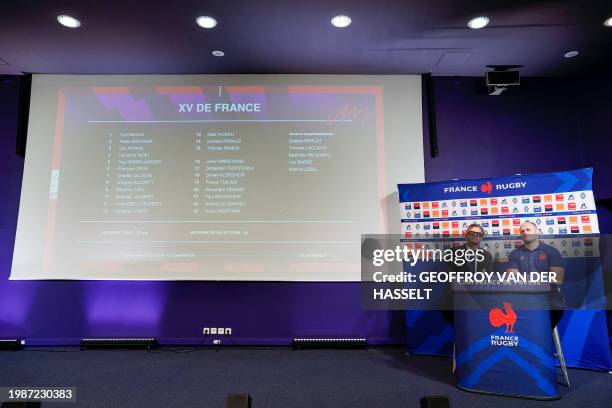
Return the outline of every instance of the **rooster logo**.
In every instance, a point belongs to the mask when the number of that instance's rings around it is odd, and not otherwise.
[[[512,308],[511,304],[507,302],[503,302],[504,310],[498,308],[494,308],[490,310],[489,316],[489,320],[490,324],[494,327],[500,327],[505,324],[505,333],[514,333],[514,326],[517,319],[517,315]]]
[[[482,184],[480,188],[482,192],[487,194],[491,194],[493,188],[492,184],[488,181],[487,182]]]

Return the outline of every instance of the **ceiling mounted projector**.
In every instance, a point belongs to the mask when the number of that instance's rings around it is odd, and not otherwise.
[[[520,85],[520,74],[518,70],[511,70],[521,67],[520,65],[513,65],[509,66],[487,66],[495,69],[492,71],[486,71],[485,77],[489,95],[497,96],[509,88],[509,86],[516,86]]]

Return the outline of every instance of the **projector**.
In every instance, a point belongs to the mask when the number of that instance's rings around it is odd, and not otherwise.
[[[509,86],[516,86],[520,85],[520,75],[519,71],[499,70],[486,72],[486,84],[488,89],[489,95],[495,96],[500,95],[503,91],[507,90]]]

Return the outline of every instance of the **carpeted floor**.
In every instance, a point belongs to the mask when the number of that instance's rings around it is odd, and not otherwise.
[[[570,369],[571,391],[561,385],[562,400],[542,402],[474,394],[455,389],[450,359],[445,358],[405,355],[402,348],[372,348],[364,350],[293,350],[286,348],[229,348],[218,349],[174,349],[162,348],[155,351],[85,350],[66,348],[64,352],[27,350],[15,352],[0,352],[0,386],[73,386],[77,388],[77,404],[42,403],[42,407],[181,407],[224,408],[227,393],[250,393],[253,400],[253,408],[338,408],[419,407],[419,397],[427,395],[447,395],[453,408],[557,407],[612,407],[612,374]]]

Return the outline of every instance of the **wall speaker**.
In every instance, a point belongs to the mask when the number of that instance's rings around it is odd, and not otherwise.
[[[226,408],[251,408],[251,399],[250,395],[246,394],[229,394],[227,399]]]
[[[0,339],[0,350],[22,350],[25,344],[25,340],[23,339]]]
[[[448,397],[440,396],[428,396],[421,398],[420,403],[421,408],[450,408],[450,403]]]
[[[302,338],[293,340],[293,347],[296,349],[319,349],[323,348],[342,349],[350,349],[363,348],[367,347],[368,343],[367,339],[363,338]]]
[[[427,113],[427,121],[430,143],[430,155],[433,159],[439,155],[436,119],[435,97],[433,80],[431,74],[425,74],[423,77],[423,91],[426,103],[425,106]]]
[[[16,153],[21,157],[25,157],[28,127],[30,106],[31,84],[32,78],[31,74],[27,74],[20,77],[19,96],[19,104],[17,128]]]
[[[147,349],[156,348],[158,344],[157,340],[154,338],[85,338],[80,341],[81,347],[93,349],[108,348],[122,349],[133,348],[143,348]]]

